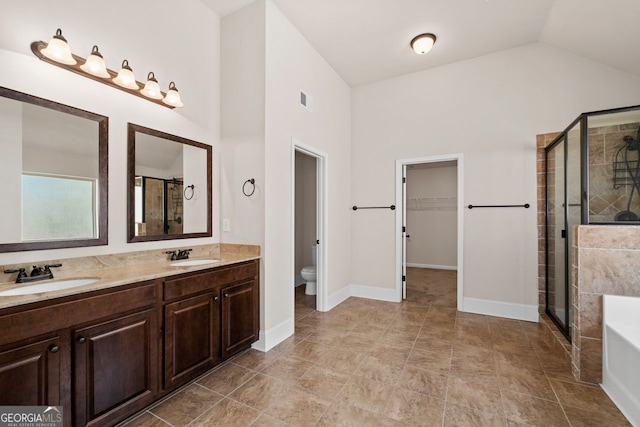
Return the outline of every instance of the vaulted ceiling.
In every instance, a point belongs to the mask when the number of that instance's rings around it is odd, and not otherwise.
[[[271,0],[275,4],[349,85],[355,86],[444,65],[536,42],[542,42],[640,76],[640,0],[358,0]],[[425,32],[437,34],[437,41],[432,51],[425,56],[417,56],[409,47],[409,42],[416,35]],[[254,0],[200,0],[223,17]]]

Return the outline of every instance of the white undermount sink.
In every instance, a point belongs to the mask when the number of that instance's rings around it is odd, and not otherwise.
[[[170,266],[177,267],[183,267],[196,266],[210,264],[220,262],[220,259],[192,259],[194,260],[189,260],[175,261],[170,263]]]
[[[83,278],[81,279],[72,279],[48,282],[18,287],[0,292],[0,296],[8,296],[27,295],[47,292],[68,289],[92,284],[100,280],[99,278]]]

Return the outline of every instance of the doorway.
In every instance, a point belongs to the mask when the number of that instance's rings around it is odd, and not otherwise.
[[[396,229],[397,301],[422,297],[429,299],[438,298],[438,303],[455,307],[459,310],[463,311],[463,159],[462,154],[396,160]],[[439,283],[450,288],[434,288]],[[419,284],[412,289],[411,282]]]
[[[325,222],[327,217],[326,212],[326,155],[294,139],[292,146],[292,177],[293,183],[291,208],[292,212],[293,226],[291,243],[292,253],[291,293],[292,297],[292,318],[315,311],[325,311],[325,305],[327,290],[325,281],[326,273],[326,229]]]

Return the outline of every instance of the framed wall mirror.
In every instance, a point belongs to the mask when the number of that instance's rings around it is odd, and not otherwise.
[[[108,241],[108,118],[100,115],[6,88],[0,86],[0,181],[3,185],[3,219],[0,223],[0,252],[10,252],[107,245]]]
[[[135,124],[128,123],[128,242],[154,241],[212,236],[212,146]]]

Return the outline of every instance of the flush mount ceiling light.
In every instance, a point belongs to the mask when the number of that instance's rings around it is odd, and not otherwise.
[[[153,72],[149,73],[146,85],[136,81],[133,72],[127,60],[123,60],[121,70],[117,73],[107,68],[105,62],[96,45],[93,46],[91,53],[86,60],[73,54],[66,40],[62,35],[62,31],[58,29],[48,44],[41,41],[36,41],[31,44],[31,50],[38,58],[48,63],[110,86],[117,89],[142,98],[168,108],[174,108],[183,106],[174,82],[170,83],[167,93],[162,92]]]
[[[432,48],[435,43],[436,39],[435,35],[431,33],[425,33],[417,36],[413,38],[410,44],[413,50],[419,55],[423,55],[429,52]]]

